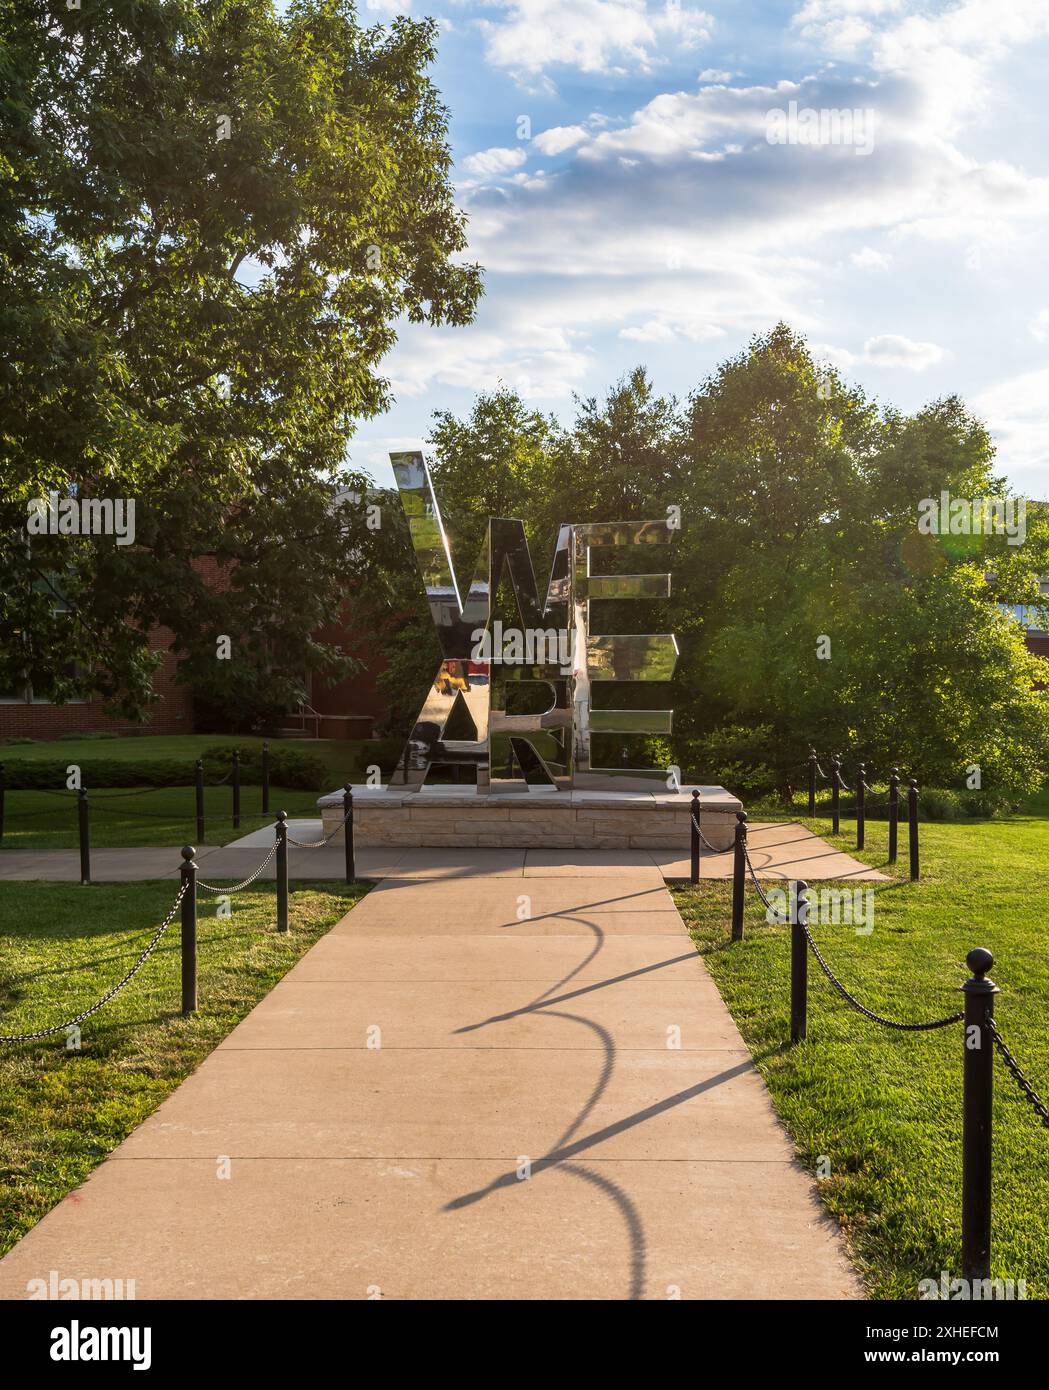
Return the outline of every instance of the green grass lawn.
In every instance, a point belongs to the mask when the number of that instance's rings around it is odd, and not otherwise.
[[[179,846],[196,841],[194,787],[190,785],[143,791],[129,796],[126,788],[89,790],[91,844],[98,847]],[[189,784],[193,766],[206,749],[222,746],[244,750],[261,746],[263,739],[251,736],[181,735],[58,740],[23,744],[0,743],[1,762],[111,758],[117,761],[178,759],[185,762]],[[5,827],[0,849],[62,849],[78,845],[76,795],[7,790],[5,801]],[[320,792],[271,787],[270,815],[261,815],[261,787],[244,783],[241,790],[241,828],[232,829],[232,791],[228,784],[205,789],[205,844],[223,845],[272,821],[281,808],[291,816],[320,817],[315,803]],[[271,747],[288,746],[324,760],[330,775],[330,792],[350,780],[363,780],[363,769],[378,758],[377,743],[365,740],[270,740]]]
[[[19,743],[0,742],[0,761],[65,759],[71,763],[81,759],[109,758],[120,761],[184,759],[191,777],[193,764],[206,750],[219,747],[238,748],[244,751],[261,747],[264,738],[247,735],[133,735],[110,738],[77,738]],[[372,742],[367,740],[269,739],[271,749],[285,748],[297,749],[323,760],[334,777],[333,787],[346,779],[347,775],[358,775]]]
[[[232,897],[232,916],[219,919],[213,900],[201,894],[198,921],[199,1012],[188,1020],[181,1017],[179,925],[177,918],[138,976],[105,1007],[82,1024],[81,1051],[67,1051],[65,1034],[32,1043],[0,1046],[0,1254],[5,1251],[99,1163],[180,1083],[321,935],[365,893],[365,885],[311,884],[291,890],[288,934],[276,934],[273,885],[256,886]],[[60,1023],[92,1003],[125,974],[172,904],[177,889],[170,883],[82,886],[33,882],[0,884],[0,1033],[16,1033]]]
[[[89,791],[89,836],[92,847],[172,846],[175,851],[184,844],[196,842],[195,788],[189,787],[146,789],[130,795],[127,789]],[[4,850],[66,849],[79,845],[76,794],[55,795],[45,791],[8,791],[5,796],[5,827],[0,852],[0,866]],[[277,810],[285,810],[291,816],[321,818],[316,803],[319,792],[271,787],[269,814],[261,814],[261,787],[241,786],[241,827],[235,831],[232,824],[232,793],[229,785],[205,788],[205,845],[223,845],[274,822]]]
[[[962,1026],[924,1034],[900,1034],[871,1023],[838,998],[810,952],[808,1038],[789,1048],[789,927],[769,926],[749,884],[744,942],[729,943],[730,883],[711,882],[675,891],[679,908],[754,1057],[805,1165],[815,1173],[829,1164],[829,1176],[817,1178],[823,1201],[840,1223],[873,1298],[914,1298],[920,1278],[960,1274]],[[966,952],[979,944],[995,955],[996,1022],[1044,1100],[1049,1096],[1049,965],[1044,918],[1049,891],[1049,823],[1042,798],[1026,814],[999,821],[924,824],[921,828],[922,881],[864,885],[874,891],[874,930],[866,936],[845,925],[812,925],[812,934],[845,985],[869,1008],[890,1017],[911,1021],[940,1017],[960,1009]],[[996,1058],[992,1275],[1026,1281],[1027,1298],[1049,1298],[1049,1137]],[[886,869],[887,826],[868,823],[865,861]],[[829,821],[813,821],[813,830],[854,854],[854,822],[843,822],[844,835],[832,839]],[[898,872],[906,873],[906,833],[903,829]]]

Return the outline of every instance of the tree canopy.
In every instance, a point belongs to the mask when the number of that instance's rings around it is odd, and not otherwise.
[[[156,622],[171,628],[184,675],[199,693],[242,707],[284,708],[300,694],[305,671],[346,669],[341,653],[310,635],[337,614],[348,564],[365,531],[343,460],[355,423],[385,408],[389,390],[376,367],[394,341],[397,319],[455,324],[470,320],[480,291],[479,268],[461,262],[465,221],[452,200],[446,111],[426,72],[434,57],[434,22],[403,19],[365,29],[348,0],[295,0],[279,15],[269,0],[106,0],[72,10],[36,0],[0,0],[0,329],[5,343],[0,383],[0,686],[36,675],[57,697],[101,693],[132,716],[151,700],[148,630]],[[24,538],[27,502],[49,494],[136,498],[136,543],[120,548],[109,538]],[[233,659],[216,662],[216,639],[231,637]],[[219,566],[220,583],[206,579],[205,556]]]

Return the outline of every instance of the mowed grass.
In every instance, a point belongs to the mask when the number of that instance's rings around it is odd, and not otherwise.
[[[99,847],[181,846],[196,841],[196,809],[193,770],[196,759],[209,748],[226,747],[247,751],[261,747],[263,739],[255,736],[175,735],[63,740],[25,744],[0,743],[0,762],[59,760],[70,766],[80,759],[111,759],[115,761],[182,760],[186,768],[185,785],[130,793],[128,788],[88,789],[90,844]],[[7,791],[0,861],[4,850],[69,849],[79,846],[76,794],[63,791],[59,782],[54,790]],[[261,786],[242,783],[240,829],[232,826],[232,787],[227,784],[205,787],[205,845],[222,845],[273,822],[279,809],[297,817],[320,818],[316,803],[321,792],[270,786],[270,813],[261,813]],[[364,740],[270,740],[271,748],[292,748],[323,760],[331,778],[330,792],[350,780],[362,780],[364,767],[377,758],[375,742]]]
[[[61,1198],[76,1186],[177,1086],[273,986],[301,955],[363,895],[367,886],[317,883],[291,890],[288,934],[276,934],[274,885],[259,885],[232,896],[232,915],[219,918],[215,898],[200,894],[198,921],[199,1013],[185,1020],[180,1013],[180,924],[178,916],[134,981],[81,1026],[81,1050],[69,1051],[64,1033],[31,1043],[0,1045],[0,1253],[4,1252]],[[0,1034],[18,1033],[61,1023],[93,1003],[124,975],[173,904],[177,886],[163,881],[90,886],[29,882],[0,884]]]
[[[677,904],[754,1057],[803,1162],[816,1175],[825,1206],[840,1223],[872,1298],[915,1298],[920,1278],[959,1275],[963,1033],[960,1023],[931,1033],[903,1034],[870,1022],[839,999],[810,951],[807,1041],[789,1048],[789,927],[768,925],[756,894],[748,883],[744,942],[729,943],[730,884],[713,882],[676,891]],[[812,886],[873,890],[874,930],[864,936],[848,925],[812,925],[813,936],[844,984],[870,1009],[905,1022],[937,1018],[961,1009],[966,952],[985,945],[995,956],[996,1022],[1044,1100],[1049,1096],[1049,958],[1046,913],[1049,896],[1049,821],[1034,813],[1000,821],[921,825],[922,881]],[[1027,1298],[1049,1298],[1049,1136],[996,1057],[992,1275],[1026,1281]],[[901,827],[900,863],[894,872],[886,866],[887,826],[868,823],[865,861],[901,876],[906,873],[906,829]],[[855,854],[854,823],[845,821],[836,840],[827,821],[805,822],[842,849]]]
[[[185,766],[184,785],[160,788],[88,788],[90,845],[101,848],[172,846],[176,852],[185,843],[197,844],[195,790],[192,777],[195,760],[207,749],[221,746],[249,751],[264,741],[254,736],[178,735],[69,740],[23,744],[0,744],[0,762],[58,760],[67,766],[87,758],[120,761],[177,760]],[[286,747],[317,757],[327,766],[329,782],[321,791],[270,787],[270,812],[261,812],[261,786],[242,782],[240,828],[234,829],[232,821],[232,788],[229,782],[205,787],[205,834],[200,844],[219,847],[273,823],[280,809],[292,817],[319,819],[318,796],[341,788],[347,781],[364,782],[368,768],[388,766],[399,754],[399,747],[388,740],[270,740],[271,748]],[[65,790],[59,778],[53,789],[7,790],[0,848],[0,874],[5,850],[75,849],[79,843],[77,795]]]
[[[196,843],[196,800],[193,786],[132,791],[123,788],[88,791],[90,845],[95,848],[172,845],[175,865],[181,845]],[[0,848],[0,872],[5,850],[72,849],[79,845],[77,794],[8,790],[5,795],[4,833]],[[285,810],[289,815],[320,820],[317,792],[270,787],[270,812],[261,813],[261,787],[242,785],[240,829],[234,829],[232,819],[232,790],[227,786],[205,787],[205,845],[223,845],[275,822],[277,810]]]

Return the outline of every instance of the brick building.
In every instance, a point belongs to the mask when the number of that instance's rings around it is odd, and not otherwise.
[[[172,632],[159,626],[149,634],[150,650],[165,653],[153,679],[158,701],[150,708],[145,725],[109,716],[101,700],[77,700],[58,705],[27,683],[17,688],[0,690],[0,741],[13,737],[51,740],[66,734],[104,732],[164,735],[205,731],[198,728],[192,692],[176,680],[176,659],[170,648]],[[322,629],[318,636],[367,661],[367,669],[342,682],[328,686],[313,678],[307,679],[307,697],[302,709],[289,713],[285,733],[327,738],[357,738],[369,736],[384,705],[375,680],[385,664],[366,635],[354,630],[348,616],[340,626]]]

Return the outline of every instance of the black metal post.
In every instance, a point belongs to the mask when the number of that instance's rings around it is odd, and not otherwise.
[[[195,776],[196,826],[197,844],[202,845],[205,841],[205,813],[204,790],[204,771],[202,758],[196,761]]]
[[[791,948],[790,971],[791,996],[790,1001],[790,1040],[793,1045],[805,1039],[807,1030],[807,998],[808,944],[805,928],[808,921],[809,907],[807,895],[808,887],[805,881],[791,882]]]
[[[0,761],[0,843],[2,843],[4,834],[5,800],[6,784],[6,772],[4,763]]]
[[[840,828],[840,804],[841,760],[836,755],[832,760],[832,833],[838,835]]]
[[[741,811],[737,813],[737,824],[735,830],[733,870],[732,913],[731,940],[736,941],[743,939],[744,894],[746,861],[747,813]]]
[[[856,844],[857,850],[862,850],[865,845],[865,765],[861,762],[858,767],[856,793],[856,815],[857,821]]]
[[[78,824],[80,863],[80,878],[81,884],[91,884],[90,870],[89,811],[86,789],[80,788],[78,794]]]
[[[891,771],[889,782],[889,820],[888,859],[889,863],[897,863],[898,845],[899,800],[899,785],[900,779],[899,768],[894,766]]]
[[[916,882],[919,878],[918,807],[918,783],[912,778],[909,783],[908,800],[910,879]]]
[[[808,783],[808,815],[814,818],[816,810],[816,790],[817,768],[818,761],[816,751],[812,749],[809,756]]]
[[[277,919],[277,932],[288,932],[288,876],[287,813],[282,810],[277,813],[276,835]]]
[[[240,799],[241,789],[240,776],[241,772],[240,765],[239,750],[234,748],[232,760],[232,827],[237,830],[240,826]]]
[[[270,786],[270,758],[268,741],[264,741],[262,748],[261,764],[262,768],[262,797],[261,810],[265,814],[269,812]]]
[[[198,1004],[197,987],[197,918],[195,849],[191,846],[184,846],[182,852],[181,879],[185,889],[181,905],[181,968],[182,1016],[196,1012]]]
[[[345,821],[344,826],[345,870],[345,879],[347,883],[352,883],[355,878],[355,855],[353,805],[352,786],[348,782],[344,788],[343,804]]]
[[[976,947],[967,954],[967,964],[974,974],[961,988],[964,996],[962,1211],[962,1277],[969,1281],[990,1278],[992,1174],[993,1041],[988,1023],[993,1014],[993,999],[999,988],[985,975],[994,963],[991,951]]]
[[[691,851],[690,880],[691,884],[698,885],[700,880],[700,818],[701,812],[699,791],[694,789],[691,796],[690,833],[690,847]]]

